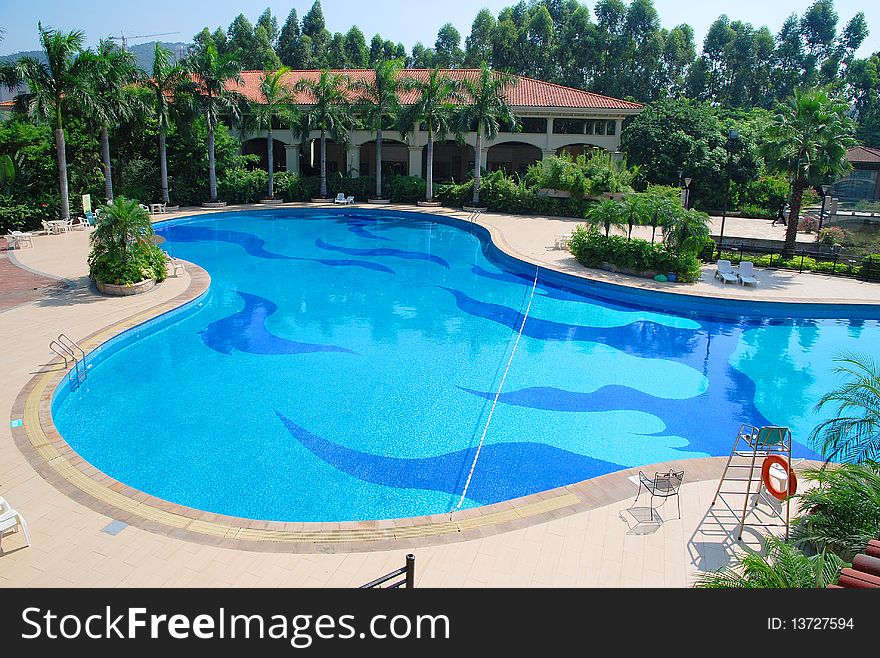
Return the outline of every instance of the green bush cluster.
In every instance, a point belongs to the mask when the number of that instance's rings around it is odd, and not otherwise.
[[[744,217],[765,218],[774,218],[779,208],[787,199],[789,188],[789,181],[783,176],[773,175],[775,176],[761,176],[747,182],[740,190],[738,210]]]
[[[89,260],[91,278],[106,283],[117,285],[130,285],[152,277],[161,282],[167,275],[165,254],[158,246],[147,243],[139,243],[131,246],[127,252],[106,251],[97,255]]]
[[[414,203],[425,198],[426,194],[426,181],[420,177],[416,176],[394,176],[389,179],[383,179],[383,194],[387,188],[387,198],[396,203]]]
[[[582,154],[575,157],[565,153],[545,159],[530,166],[525,177],[525,182],[528,187],[536,189],[546,188],[569,191],[573,200],[578,201],[587,196],[597,196],[603,193],[623,193],[632,191],[632,184],[638,175],[638,167],[627,167],[625,160],[617,161],[607,152],[598,150],[590,154]]]
[[[795,256],[789,259],[783,259],[777,254],[764,254],[759,256],[750,256],[742,260],[749,260],[759,267],[770,267],[782,269],[800,270],[832,274],[849,274],[873,280],[880,280],[880,254],[866,256],[862,261],[861,265],[851,265],[847,262],[819,261],[812,257],[806,256]],[[735,263],[739,262],[741,258],[740,253],[724,251],[719,258],[730,260]]]
[[[139,206],[138,201],[119,196],[113,203],[102,207],[99,219],[91,236],[92,248],[88,258],[89,276],[93,280],[116,285],[130,285],[152,277],[161,282],[167,277],[166,254],[151,240],[154,234],[148,214]]]
[[[221,199],[230,203],[256,203],[267,196],[268,186],[268,172],[260,168],[250,169],[243,167],[236,167],[226,171],[224,176],[218,180],[218,194]]]
[[[604,262],[630,272],[648,275],[674,273],[681,282],[692,282],[698,280],[700,275],[700,260],[692,253],[675,253],[663,243],[652,243],[639,239],[628,240],[624,237],[613,235],[606,237],[596,229],[580,226],[573,232],[570,246],[572,253],[580,263],[588,267],[601,267]]]
[[[5,234],[11,230],[16,230],[25,231],[38,228],[40,225],[40,220],[45,214],[45,209],[34,205],[22,203],[15,203],[11,197],[0,195],[0,234]]]

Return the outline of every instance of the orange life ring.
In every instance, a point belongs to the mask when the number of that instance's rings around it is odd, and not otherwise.
[[[778,500],[784,501],[787,497],[795,494],[797,490],[797,482],[795,472],[790,467],[785,458],[779,455],[769,455],[763,460],[761,472],[762,482],[769,493]],[[777,489],[770,477],[770,469],[775,464],[779,464],[783,469],[788,471],[788,491]]]

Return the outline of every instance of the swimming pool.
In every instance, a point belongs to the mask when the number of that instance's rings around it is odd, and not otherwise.
[[[284,521],[339,521],[417,516],[450,511],[457,506],[530,297],[535,270],[496,251],[480,228],[432,216],[386,210],[334,209],[277,209],[174,220],[156,227],[170,253],[203,266],[213,277],[209,292],[188,305],[115,338],[92,354],[89,379],[74,391],[65,380],[53,396],[52,413],[60,434],[84,459],[117,480],[155,496],[201,510],[249,518]],[[805,443],[819,417],[812,410],[816,399],[835,385],[831,358],[840,350],[880,345],[880,324],[874,319],[781,318],[779,305],[756,305],[751,316],[709,315],[705,304],[597,286],[578,291],[562,276],[542,270],[527,319],[462,506],[484,505],[557,487],[625,468],[674,459],[728,454],[740,423],[787,425],[793,429],[796,456],[816,457]]]

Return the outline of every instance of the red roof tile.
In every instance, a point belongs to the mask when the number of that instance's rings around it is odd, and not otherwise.
[[[507,100],[512,107],[542,107],[582,109],[631,110],[641,110],[644,105],[615,98],[521,76],[514,76],[516,82],[507,89]],[[230,89],[235,89],[253,101],[258,102],[260,98],[260,84],[264,75],[264,71],[244,71],[241,75],[243,81],[241,85],[230,84]],[[311,70],[289,72],[284,78],[284,85],[292,86],[301,79],[316,81],[321,71]],[[441,71],[453,79],[478,80],[479,69],[449,69]],[[332,72],[346,74],[352,80],[370,80],[374,78],[374,72],[370,69],[333,70]],[[426,69],[405,69],[400,72],[402,77],[423,81],[427,79],[432,70]],[[401,95],[401,103],[412,103],[415,99],[415,92],[408,92]],[[296,99],[298,104],[309,104],[311,100],[307,93],[299,93]]]
[[[849,162],[870,163],[880,163],[880,148],[861,146],[848,149],[847,154],[847,158]]]
[[[13,108],[15,104],[15,100],[6,100],[8,101],[4,101],[0,102],[0,107],[5,108]]]

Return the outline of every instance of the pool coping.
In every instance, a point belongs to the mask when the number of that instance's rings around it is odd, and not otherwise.
[[[245,550],[296,553],[331,553],[380,551],[465,541],[515,530],[615,503],[635,495],[635,487],[630,477],[644,471],[686,470],[686,483],[720,478],[726,457],[689,458],[630,468],[523,497],[449,513],[381,520],[332,522],[285,522],[248,519],[207,512],[173,503],[127,486],[92,466],[65,441],[53,423],[51,412],[52,397],[59,383],[70,372],[59,358],[40,369],[19,392],[12,406],[11,420],[22,419],[22,425],[10,429],[17,447],[42,477],[71,499],[111,518],[162,535],[198,543]],[[184,306],[205,294],[210,286],[210,275],[202,267],[186,262],[190,281],[185,291],[170,299],[93,332],[80,342],[88,354],[124,332]]]

